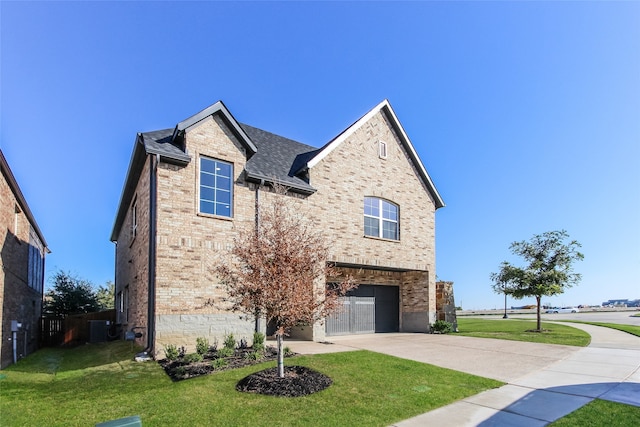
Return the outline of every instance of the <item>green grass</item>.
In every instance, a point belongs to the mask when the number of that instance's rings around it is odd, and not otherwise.
[[[517,319],[496,319],[464,318],[460,317],[458,320],[458,334],[473,337],[490,338],[519,341],[577,346],[587,346],[590,342],[591,338],[589,334],[581,330],[568,326],[550,323],[542,322],[542,327],[545,332],[531,332],[536,326],[536,321]]]
[[[640,426],[640,407],[597,399],[551,424],[549,426],[558,427],[600,427],[602,426],[615,427]]]
[[[3,426],[84,426],[132,415],[140,415],[144,426],[274,426],[296,426],[300,425],[329,426],[351,425],[366,426],[384,426],[434,409],[490,388],[501,386],[500,382],[429,365],[366,351],[360,351],[288,358],[284,363],[308,366],[330,376],[335,383],[322,392],[299,398],[281,398],[236,392],[235,385],[240,379],[253,372],[272,366],[273,362],[173,383],[155,362],[137,363],[131,360],[135,350],[126,341],[103,344],[89,344],[73,349],[43,349],[2,371],[0,382],[0,410]]]
[[[580,323],[587,324],[615,329],[640,337],[640,326],[620,324],[607,323],[597,322],[593,322],[570,320],[561,320],[565,322]]]

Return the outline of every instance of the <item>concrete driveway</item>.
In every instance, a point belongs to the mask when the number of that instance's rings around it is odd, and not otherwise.
[[[308,354],[355,350],[363,349],[430,364],[501,381],[508,382],[566,358],[577,351],[580,347],[543,344],[447,335],[414,334],[406,333],[391,333],[332,337],[328,340],[333,344],[325,344],[299,341],[286,343],[293,351]]]
[[[438,409],[395,424],[398,427],[415,427],[429,425],[470,426],[543,426],[564,416],[597,398],[619,402],[640,407],[640,338],[620,331],[583,324],[570,324],[586,331],[593,337],[591,343],[587,348],[467,337],[450,335],[406,334],[402,333],[331,337],[329,343],[287,341],[286,345],[296,352],[311,354],[364,349],[435,365],[506,382],[505,386],[478,394]]]

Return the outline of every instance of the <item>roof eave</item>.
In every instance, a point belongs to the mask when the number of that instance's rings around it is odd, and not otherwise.
[[[319,150],[317,154],[307,162],[306,166],[309,170],[314,167],[365,123],[371,119],[377,112],[384,111],[390,117],[390,121],[396,132],[400,137],[400,141],[409,154],[412,161],[416,167],[429,192],[433,199],[436,210],[445,206],[444,202],[416,152],[414,147],[387,99],[385,99],[342,132],[335,138]]]
[[[18,202],[20,207],[27,217],[31,225],[38,236],[47,253],[51,253],[42,232],[39,227],[31,210],[30,209],[13,173],[1,149],[0,150],[0,162],[2,171],[6,178],[8,183]]]
[[[134,148],[131,157],[120,199],[110,238],[110,241],[116,242],[125,218],[129,202],[133,193],[131,188],[134,184],[141,172],[146,156],[142,134],[138,133],[134,144]],[[136,180],[133,179],[135,174]]]
[[[301,187],[289,182],[285,182],[277,179],[272,176],[270,177],[260,174],[250,172],[245,170],[245,178],[247,181],[260,183],[261,182],[272,184],[279,184],[284,186],[299,194],[310,195],[315,193],[317,189],[310,187]]]

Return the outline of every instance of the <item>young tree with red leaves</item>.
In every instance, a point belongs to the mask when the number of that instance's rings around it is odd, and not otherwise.
[[[232,309],[259,318],[265,316],[268,323],[275,322],[278,356],[278,376],[284,378],[283,340],[292,327],[312,324],[343,307],[339,298],[356,286],[348,276],[338,283],[325,286],[325,278],[340,276],[335,268],[327,262],[329,249],[323,235],[295,209],[292,198],[286,195],[287,189],[276,185],[268,203],[260,203],[257,223],[254,229],[242,231],[234,241],[231,259],[219,265],[216,271],[227,292],[228,300]]]

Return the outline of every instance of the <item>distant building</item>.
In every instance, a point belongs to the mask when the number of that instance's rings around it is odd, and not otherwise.
[[[0,151],[0,165],[2,177],[0,185],[0,236],[2,243],[0,258],[0,317],[1,321],[0,348],[0,368],[3,368],[37,349],[38,343],[39,319],[42,310],[45,254],[49,252],[44,238],[34,218],[1,150]]]
[[[625,307],[640,307],[640,299],[633,300],[625,299],[613,299],[602,303],[602,306]]]

